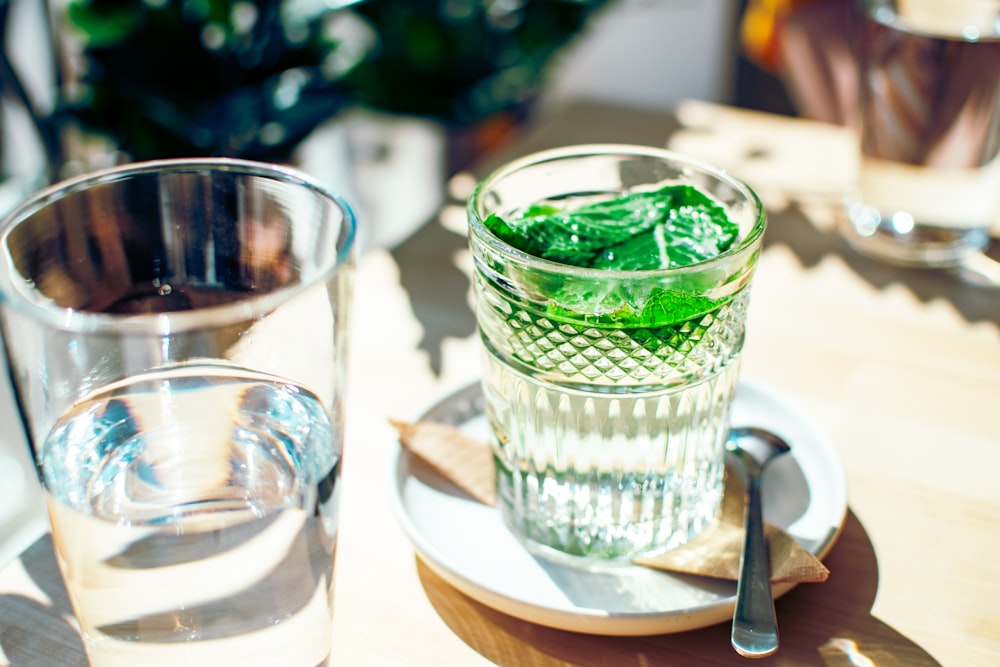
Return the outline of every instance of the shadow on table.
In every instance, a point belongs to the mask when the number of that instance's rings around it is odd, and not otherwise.
[[[764,241],[765,249],[780,245],[788,247],[806,269],[814,267],[827,257],[838,256],[855,273],[876,289],[883,289],[893,285],[904,285],[922,304],[937,300],[947,300],[969,322],[990,322],[1000,326],[1000,289],[968,283],[952,270],[915,268],[889,265],[863,256],[850,248],[835,229],[825,229],[815,226],[799,206],[793,202],[781,211],[768,210],[768,227]],[[994,243],[990,250],[991,254],[1000,253],[1000,243]]]
[[[468,249],[467,238],[446,228],[435,218],[422,225],[416,233],[392,251],[400,273],[400,283],[404,287],[414,315],[420,323],[423,333],[419,348],[427,353],[432,371],[440,375],[444,340],[448,338],[466,338],[476,333],[476,322],[469,300],[471,286],[469,278],[456,264],[455,255]]]
[[[939,663],[914,642],[870,614],[878,586],[877,562],[871,542],[857,518],[849,512],[841,537],[826,559],[832,574],[824,584],[801,584],[776,602],[782,645],[776,654],[757,662],[768,665],[814,665],[818,667],[846,667],[869,664],[879,667],[941,667]],[[418,572],[431,604],[452,630],[480,654],[502,667],[556,667],[570,664],[585,667],[608,666],[611,654],[616,667],[644,667],[655,664],[668,664],[680,667],[705,667],[736,664],[739,659],[729,644],[730,625],[721,624],[685,633],[644,637],[600,637],[557,630],[518,620],[480,604],[453,588],[418,559]]]
[[[50,535],[45,534],[20,556],[22,566],[47,599],[49,603],[19,595],[0,595],[0,646],[11,667],[85,667],[88,663],[79,633],[68,619],[72,617],[72,609],[65,588],[59,575]]]

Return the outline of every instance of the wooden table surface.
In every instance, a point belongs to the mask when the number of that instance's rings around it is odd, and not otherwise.
[[[785,395],[828,434],[847,471],[849,508],[841,536],[825,560],[832,573],[826,583],[800,585],[776,602],[783,645],[765,665],[913,667],[931,666],[984,667],[1000,664],[1000,373],[1000,290],[968,283],[955,273],[893,268],[859,257],[842,244],[834,229],[840,195],[853,167],[849,138],[837,129],[691,102],[672,115],[587,105],[555,110],[515,143],[479,166],[478,174],[513,155],[560,144],[613,141],[669,145],[729,167],[759,189],[769,208],[769,230],[754,286],[743,366],[745,375]],[[582,635],[530,624],[481,605],[448,585],[420,560],[393,515],[389,497],[390,460],[398,444],[387,418],[414,419],[438,399],[478,379],[477,337],[469,302],[470,261],[463,230],[462,179],[455,179],[455,200],[394,251],[368,250],[359,265],[353,327],[342,524],[337,561],[334,665],[463,667],[494,664],[512,667],[623,667],[736,665],[743,661],[730,649],[728,623],[679,634],[632,638]],[[87,664],[46,535],[0,572],[0,665],[59,667]]]

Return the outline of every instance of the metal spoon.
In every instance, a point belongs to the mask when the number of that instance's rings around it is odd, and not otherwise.
[[[761,477],[765,466],[773,459],[790,451],[790,446],[773,433],[754,427],[732,428],[726,446],[729,452],[741,462],[747,490],[747,504],[745,512],[745,539],[737,588],[737,600],[733,618],[731,642],[735,650],[744,657],[759,658],[773,654],[778,649],[778,632],[770,580],[770,562],[764,535],[761,496]]]

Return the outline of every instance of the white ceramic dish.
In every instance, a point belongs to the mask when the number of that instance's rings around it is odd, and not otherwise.
[[[552,562],[530,554],[505,527],[497,510],[474,501],[399,446],[392,462],[391,494],[397,518],[423,560],[446,581],[479,602],[509,615],[553,628],[593,634],[629,636],[672,633],[708,626],[731,618],[735,602],[735,583],[700,577],[674,575],[627,563],[586,567]],[[827,438],[807,417],[774,391],[745,380],[739,387],[733,415],[733,424],[765,427],[785,438],[792,446],[791,454],[771,463],[764,476],[764,504],[766,520],[782,527],[801,544],[822,559],[838,537],[847,509],[846,482],[842,464]],[[435,404],[421,419],[455,424],[467,434],[484,439],[488,437],[479,385],[472,385]],[[791,583],[774,586],[775,597],[792,589]]]

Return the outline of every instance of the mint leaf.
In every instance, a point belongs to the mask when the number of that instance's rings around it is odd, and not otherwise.
[[[687,266],[716,256],[731,248],[738,235],[738,225],[729,219],[724,209],[705,194],[691,186],[683,186],[682,192],[678,193],[677,206],[670,211],[666,220],[664,234],[668,244],[667,251],[673,266]]]
[[[641,326],[656,326],[681,322],[705,315],[720,307],[728,299],[716,300],[701,296],[692,295],[672,290],[658,290],[646,303],[640,316]]]
[[[690,265],[708,259],[728,250],[737,238],[738,226],[728,218],[724,208],[694,186],[686,185],[669,185],[658,190],[634,192],[576,206],[567,201],[562,208],[553,202],[537,203],[504,218],[493,213],[484,223],[491,232],[512,246],[539,257],[578,267],[626,270],[664,269]]]
[[[707,194],[692,185],[669,185],[653,191],[637,191],[576,204],[572,200],[539,202],[507,216],[491,215],[484,222],[486,228],[508,244],[529,254],[563,264],[587,268],[626,271],[658,270],[688,266],[710,259],[730,249],[738,239],[739,227],[728,216],[724,208]],[[708,313],[722,304],[695,293],[653,287],[645,303],[637,304],[617,287],[617,279],[596,279],[584,283],[575,281],[558,288],[550,284],[549,316],[562,320],[627,327],[653,327],[679,322]]]
[[[584,309],[593,304],[581,299],[578,306],[550,301],[547,307],[547,315],[552,319],[580,324],[611,326],[619,328],[657,328],[681,323],[694,318],[699,318],[721,307],[729,299],[715,300],[701,296],[687,294],[682,292],[661,289],[655,291],[639,313],[626,303],[611,311],[601,313],[589,312]]]

